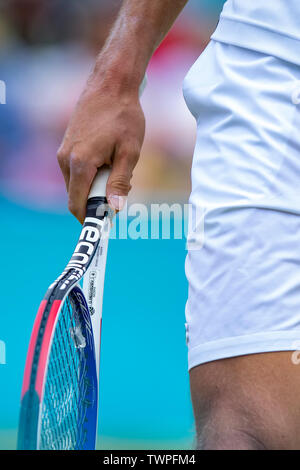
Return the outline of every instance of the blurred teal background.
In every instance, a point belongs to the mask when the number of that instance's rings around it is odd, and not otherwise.
[[[64,268],[78,235],[79,225],[68,213],[64,186],[55,156],[71,111],[97,52],[102,45],[120,3],[100,0],[87,0],[83,3],[76,0],[8,0],[0,3],[0,79],[5,81],[7,89],[7,105],[0,105],[0,191],[2,266],[2,290],[0,338],[6,345],[6,365],[0,364],[0,449],[15,448],[21,385],[28,343],[36,311],[48,285]],[[188,448],[192,446],[194,431],[188,384],[187,353],[185,344],[184,315],[187,287],[184,274],[185,240],[111,240],[110,245],[104,298],[100,398],[99,447],[107,449]],[[223,1],[192,0],[152,60],[148,71],[149,83],[143,101],[147,122],[147,133],[141,161],[135,173],[131,200],[142,202],[187,202],[189,190],[189,176],[195,133],[194,123],[185,106],[181,92],[181,83],[187,71],[202,50],[216,24]]]
[[[182,240],[111,240],[110,245],[106,279],[103,321],[100,398],[100,447],[121,447],[188,446],[192,438],[192,419],[189,401],[184,325],[184,307],[186,292],[186,282],[184,276],[185,246]],[[64,267],[75,243],[80,225],[67,214],[62,215],[31,210],[1,198],[0,202],[5,270],[0,338],[6,342],[6,365],[0,365],[1,396],[0,407],[1,428],[0,433],[0,448],[13,448],[18,417],[18,408],[24,363],[33,321],[39,302],[49,283]]]

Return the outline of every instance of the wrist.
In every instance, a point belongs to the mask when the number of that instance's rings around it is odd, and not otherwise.
[[[140,86],[144,78],[146,66],[136,60],[129,54],[123,51],[121,54],[118,52],[106,50],[100,53],[96,61],[93,73],[92,75],[94,84],[116,92],[117,93],[133,93],[138,92]]]
[[[125,17],[121,16],[116,23],[103,48],[97,58],[94,71],[95,78],[105,84],[105,86],[111,86],[114,90],[138,92],[140,86],[144,78],[147,66],[155,48],[152,36],[155,36],[154,32],[151,27],[145,29],[144,24],[139,21],[133,16]]]

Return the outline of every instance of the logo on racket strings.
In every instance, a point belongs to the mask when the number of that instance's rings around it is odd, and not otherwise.
[[[85,336],[80,324],[82,323],[76,322],[75,328],[71,331],[71,335],[73,339],[76,348],[80,348],[81,349],[86,347],[87,342],[90,343],[92,335],[92,330],[90,320],[88,307],[87,307],[84,296],[82,294],[79,290],[74,290],[73,292],[75,296],[77,302],[80,307],[80,311],[83,318],[86,331],[86,335]]]

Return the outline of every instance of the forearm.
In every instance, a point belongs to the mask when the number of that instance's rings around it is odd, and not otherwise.
[[[188,0],[124,0],[121,9],[110,34],[104,46],[97,59],[95,69],[95,75],[99,75],[104,79],[106,78],[116,86],[137,89],[139,86],[145,73],[148,63],[152,55],[171,27],[177,17],[186,4]]]
[[[106,188],[106,195],[109,203],[114,210],[120,210],[131,187],[130,182],[134,168],[138,160],[145,133],[145,120],[138,96],[139,88],[151,56],[168,31],[188,0],[124,0],[121,10],[109,36],[96,61],[95,67],[80,97],[71,119],[58,154],[58,160],[64,176],[69,196],[69,209],[83,223],[86,211],[86,203],[91,185],[96,173],[104,164],[111,166],[111,172]]]

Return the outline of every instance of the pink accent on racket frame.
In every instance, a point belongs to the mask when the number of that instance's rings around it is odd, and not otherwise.
[[[42,394],[44,378],[50,344],[51,339],[53,330],[58,312],[62,301],[60,300],[55,300],[51,308],[47,322],[44,334],[43,341],[41,348],[40,356],[38,366],[36,381],[35,385],[35,389],[41,401]]]
[[[47,302],[47,300],[43,300],[40,305],[37,314],[34,324],[33,329],[30,340],[27,357],[26,362],[24,375],[22,388],[21,399],[29,389],[31,372],[34,352],[41,321]]]

